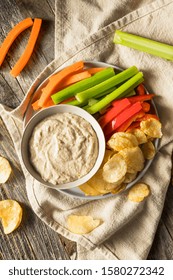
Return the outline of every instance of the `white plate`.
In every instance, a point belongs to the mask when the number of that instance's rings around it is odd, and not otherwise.
[[[83,199],[86,199],[93,200],[106,198],[114,196],[119,194],[109,194],[98,196],[85,196],[85,194],[77,187],[73,187],[75,188],[69,189],[57,190],[67,195]],[[31,104],[34,97],[39,94],[40,90],[44,87],[50,76],[55,73],[62,69],[64,67],[60,68],[59,68],[52,73],[48,78],[43,81],[35,91],[28,105],[24,118],[24,127],[26,126],[28,122],[34,115],[36,113],[32,108]],[[121,71],[122,69],[116,66],[102,62],[94,62],[86,61],[85,64],[86,69],[88,67],[112,67],[118,71]],[[153,160],[153,159],[149,160],[146,160],[145,166],[144,168],[139,174],[134,181],[133,181],[127,185],[126,190],[129,188],[142,178],[148,169],[151,164]],[[157,151],[159,140],[160,139],[156,139],[155,142],[155,147]],[[158,113],[155,105],[152,99],[152,104],[155,110],[155,112],[158,116]]]

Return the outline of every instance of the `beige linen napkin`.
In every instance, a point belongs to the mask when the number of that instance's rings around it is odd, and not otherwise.
[[[172,101],[173,93],[172,62],[155,57],[112,43],[115,29],[119,29],[144,36],[167,43],[173,44],[173,27],[172,23],[173,1],[167,0],[160,0],[156,1],[56,1],[56,35],[56,59],[50,64],[46,68],[32,85],[25,99],[19,108],[11,112],[6,108],[1,107],[1,115],[13,139],[26,179],[26,187],[29,200],[34,211],[46,224],[59,233],[69,239],[77,242],[77,259],[146,259],[152,243],[163,207],[165,197],[171,174],[171,157],[173,146],[173,106]],[[135,65],[144,72],[145,82],[148,89],[158,95],[155,100],[163,127],[163,137],[160,142],[157,154],[151,166],[142,180],[151,186],[151,196],[141,203],[135,203],[127,200],[126,192],[114,197],[92,201],[70,197],[56,191],[45,187],[32,179],[25,169],[21,161],[20,148],[20,143],[22,132],[22,118],[27,106],[29,98],[40,83],[58,67],[68,65],[81,59],[103,61],[125,68]],[[101,225],[90,233],[82,236],[70,233],[66,227],[66,219],[69,214],[90,215],[103,221]],[[74,39],[72,33],[67,29],[68,24],[74,28],[79,25],[79,37]],[[59,24],[63,26],[60,30],[57,24],[61,14],[68,22],[64,25],[62,20]],[[83,4],[82,15],[77,8],[77,2]],[[63,29],[65,34],[59,37]],[[78,34],[78,28],[73,34]],[[140,5],[139,9],[133,10]],[[144,6],[146,2],[150,4]],[[71,14],[71,18],[66,16]],[[65,47],[65,52],[61,52]],[[89,18],[93,19],[90,23]],[[64,2],[69,4],[65,6]]]

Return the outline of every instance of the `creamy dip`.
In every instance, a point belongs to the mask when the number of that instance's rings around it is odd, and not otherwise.
[[[83,118],[77,115],[69,113],[64,113],[60,114],[56,114],[46,118],[42,121],[34,128],[29,144],[30,156],[31,162],[36,171],[39,173],[44,181],[54,184],[61,184],[75,181],[88,173],[93,167],[96,161],[98,154],[98,142],[96,134],[91,125]]]

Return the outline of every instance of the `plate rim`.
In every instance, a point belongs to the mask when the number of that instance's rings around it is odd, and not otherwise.
[[[110,193],[103,195],[94,196],[86,195],[77,187],[72,188],[68,189],[53,189],[68,196],[86,200],[96,200],[103,199],[111,197],[114,197],[124,192],[130,188],[140,180],[146,173],[150,166],[153,161],[154,158],[150,160],[146,160],[146,163],[144,168],[135,179],[131,182],[127,184],[126,189],[119,193],[115,194]],[[57,68],[45,79],[38,85],[31,96],[24,115],[23,122],[23,129],[24,129],[28,122],[28,121],[37,113],[32,110],[32,105],[31,107],[32,101],[33,99],[38,90],[44,85],[49,78],[49,77],[53,75],[61,70],[67,66],[62,65],[62,66]],[[107,66],[108,67],[112,67],[119,71],[120,71],[124,70],[116,65],[114,65],[109,63],[97,61],[87,61],[89,60],[83,62],[86,67],[92,66],[93,68],[93,64],[96,67],[103,67]],[[151,101],[153,106],[156,114],[158,117],[158,111],[156,105],[152,99]],[[157,153],[157,149],[159,144],[159,139],[155,139],[155,143],[154,143]],[[72,192],[76,190],[76,193],[72,193]],[[146,91],[148,92],[147,88],[145,87]],[[31,116],[29,119],[29,114],[31,114]],[[44,185],[44,186],[48,188],[48,187]]]

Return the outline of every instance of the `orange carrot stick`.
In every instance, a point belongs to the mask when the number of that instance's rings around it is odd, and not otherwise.
[[[56,91],[58,91],[70,85],[86,78],[92,77],[91,76],[91,74],[86,70],[80,73],[68,75],[67,77],[63,79],[61,84],[56,88]],[[53,76],[49,78],[50,82],[53,78]]]
[[[106,68],[87,68],[86,70],[92,75],[101,71],[105,69]]]
[[[42,108],[47,108],[51,106],[55,105],[51,98],[50,97],[46,103]]]
[[[34,111],[39,110],[40,109],[40,105],[39,107],[38,102],[40,100],[36,100],[33,104],[32,102],[32,107]]]
[[[33,25],[33,22],[31,18],[27,18],[17,24],[8,34],[4,41],[3,42],[0,48],[0,67],[3,62],[8,51],[12,44],[19,34],[29,27]]]
[[[62,86],[64,88],[70,85],[86,78],[92,77],[91,76],[91,74],[87,71],[83,71],[85,72],[75,74],[68,77],[63,81]]]
[[[61,85],[55,89],[58,91],[74,83],[89,77],[91,77],[91,74],[88,73],[88,71],[83,71],[83,72],[71,75],[70,74],[67,78],[63,80]],[[51,107],[49,106],[55,105],[50,97],[49,98],[43,107],[44,108]],[[33,103],[32,104],[33,110],[37,110],[41,108],[40,107],[38,104],[39,100],[38,100]],[[63,101],[65,102],[60,102],[63,104],[75,99],[75,97],[73,97],[66,100]],[[51,80],[52,80],[53,75],[48,79]]]
[[[30,36],[28,42],[28,43],[24,52],[19,59],[15,65],[10,72],[11,75],[15,77],[19,75],[19,74],[23,69],[26,65],[30,58],[34,49],[35,44],[38,37],[42,22],[42,19],[35,18],[34,21]]]
[[[63,80],[65,78],[70,74],[71,74],[78,70],[83,68],[84,67],[84,63],[83,61],[79,61],[67,67],[56,74],[46,86],[43,90],[38,103],[40,107],[43,107],[46,103],[49,98],[54,92],[55,89]]]

